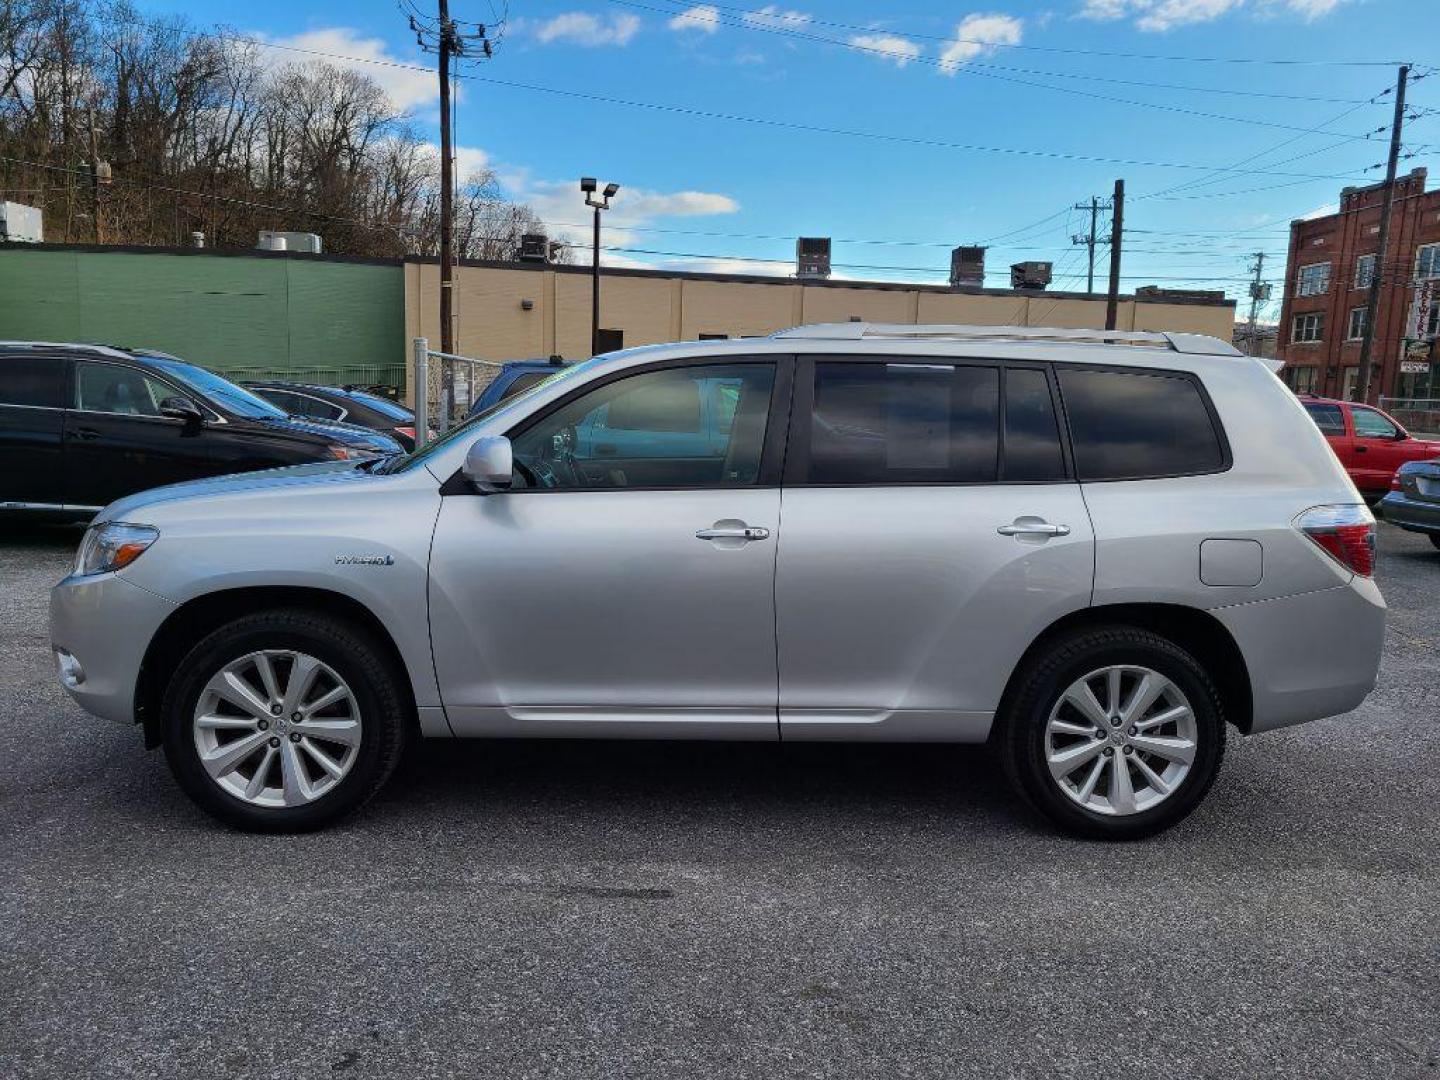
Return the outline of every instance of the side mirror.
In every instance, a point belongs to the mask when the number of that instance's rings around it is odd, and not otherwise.
[[[203,419],[202,414],[192,401],[179,395],[163,398],[159,405],[160,415],[170,418],[180,420],[190,425],[198,425]]]
[[[510,440],[506,436],[492,435],[478,438],[470,447],[461,471],[464,478],[478,493],[483,494],[502,492],[511,488],[513,476],[513,454]]]

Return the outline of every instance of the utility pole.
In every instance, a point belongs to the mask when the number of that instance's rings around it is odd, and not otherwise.
[[[1106,330],[1115,330],[1117,326],[1122,246],[1124,195],[1124,179],[1118,179],[1115,183],[1112,199],[1112,216],[1109,284],[1106,317]]]
[[[102,187],[107,186],[112,182],[113,175],[110,164],[99,159],[98,138],[93,109],[88,111],[88,125],[90,161],[91,208],[93,235],[93,241],[97,246],[103,244],[102,209]]]
[[[451,100],[451,66],[453,61],[477,53],[488,59],[493,54],[485,24],[466,24],[474,27],[474,32],[462,33],[457,23],[450,17],[448,0],[438,0],[438,18],[432,21],[412,7],[408,23],[422,49],[438,55],[439,100],[441,145],[441,181],[439,227],[441,352],[449,354],[455,353],[454,329],[453,270],[454,263],[453,240],[454,160]],[[442,427],[448,426],[449,417],[448,408],[454,397],[454,374],[452,366],[442,362]]]
[[[1395,105],[1379,229],[1376,265],[1368,294],[1359,361],[1357,392],[1359,402],[1368,402],[1371,386],[1371,367],[1379,303],[1383,282],[1390,276],[1387,270],[1388,239],[1394,199],[1394,187],[1401,145],[1406,89],[1410,65],[1400,65],[1398,72],[1395,99]]]
[[[1084,211],[1089,210],[1090,222],[1088,234],[1074,234],[1071,238],[1073,245],[1084,244],[1088,250],[1087,293],[1094,294],[1095,255],[1097,244],[1102,243],[1097,237],[1098,211],[1107,207],[1098,197],[1092,196],[1088,204],[1084,203],[1075,204],[1073,209]]]
[[[1254,262],[1249,269],[1254,276],[1250,289],[1250,311],[1248,323],[1248,342],[1250,355],[1259,355],[1256,344],[1258,313],[1260,304],[1269,299],[1270,291],[1269,285],[1263,283],[1262,278],[1265,253],[1261,251],[1254,253]]]

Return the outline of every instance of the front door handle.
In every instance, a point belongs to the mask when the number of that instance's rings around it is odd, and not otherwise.
[[[703,528],[695,532],[696,539],[711,541],[737,540],[743,542],[767,539],[770,535],[770,529],[763,527],[746,525],[744,522],[722,521],[709,528]]]
[[[100,438],[101,433],[97,430],[92,428],[83,427],[76,429],[75,433],[80,440],[91,441]]]
[[[1354,447],[1354,452],[1359,453],[1364,453],[1368,451],[1368,447],[1362,445]]]
[[[1009,536],[1035,536],[1044,537],[1067,536],[1071,531],[1068,525],[1047,523],[1041,520],[1032,518],[1020,518],[1013,524],[998,526],[997,531],[1000,535]]]

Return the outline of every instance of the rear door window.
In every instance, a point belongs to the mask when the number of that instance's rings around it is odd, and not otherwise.
[[[1059,381],[1069,422],[1078,477],[1083,481],[1117,480],[1192,475],[1220,471],[1228,465],[1225,446],[1196,379],[1185,374],[1058,367]]]
[[[1306,402],[1304,407],[1323,434],[1334,436],[1344,436],[1346,432],[1342,410],[1339,406],[1331,404]]]
[[[1003,457],[1003,481],[1008,482],[1058,481],[1066,478],[1064,457],[1054,403],[1046,371],[1038,369],[1007,368],[1004,381],[1005,413]]]
[[[808,431],[808,463],[803,482],[820,485],[886,485],[920,483],[979,483],[997,480],[999,463],[1000,368],[923,362],[822,362],[815,363],[814,396]]]
[[[64,408],[66,360],[54,357],[19,356],[15,357],[0,357],[0,405],[12,405],[47,408]]]

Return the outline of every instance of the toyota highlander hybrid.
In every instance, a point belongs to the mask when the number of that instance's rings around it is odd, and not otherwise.
[[[313,828],[356,808],[379,789],[414,736],[991,742],[1017,792],[1062,829],[1103,838],[1141,837],[1182,819],[1203,797],[1219,770],[1228,728],[1249,735],[1350,711],[1375,685],[1386,607],[1373,579],[1374,519],[1303,407],[1262,363],[1215,339],[1177,334],[851,324],[797,328],[765,338],[633,348],[566,368],[407,456],[322,463],[179,484],[115,501],[100,513],[51,599],[51,634],[61,683],[91,713],[142,725],[148,746],[162,746],[179,784],[208,811],[237,827],[274,831]]]

